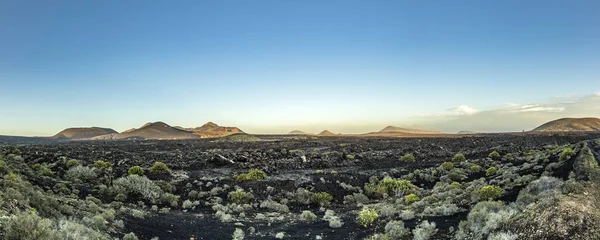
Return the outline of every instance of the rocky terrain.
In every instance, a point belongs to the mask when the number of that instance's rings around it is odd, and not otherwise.
[[[548,132],[557,131],[600,131],[600,118],[563,118],[552,121],[548,122],[532,130],[534,131],[550,131]]]
[[[600,133],[550,133],[546,134],[494,134],[449,138],[402,138],[234,134],[222,139],[99,141],[73,141],[0,146],[0,239],[337,239],[599,239],[600,171],[597,163],[600,158]]]

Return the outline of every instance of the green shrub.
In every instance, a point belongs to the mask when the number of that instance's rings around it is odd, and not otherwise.
[[[32,166],[32,169],[36,170],[38,174],[45,176],[53,176],[54,174],[54,172],[49,168],[48,168],[46,164],[41,164],[37,163]]]
[[[498,159],[500,158],[500,154],[496,151],[491,152],[488,156],[490,158],[494,159]]]
[[[267,174],[261,170],[257,169],[250,169],[248,173],[240,174],[236,176],[235,177],[236,181],[249,181],[262,180],[267,178]]]
[[[479,172],[483,169],[482,168],[480,165],[474,164],[472,164],[470,168],[472,172]]]
[[[480,199],[487,200],[492,200],[501,197],[504,191],[501,187],[493,185],[489,185],[481,188],[481,189],[477,191],[477,195],[478,195]]]
[[[101,160],[96,160],[94,164],[94,168],[96,168],[102,170],[106,170],[112,167],[112,163]]]
[[[320,174],[324,174],[325,172],[325,171],[320,169],[315,171],[317,172],[315,173]]]
[[[365,184],[365,190],[369,193],[381,197],[394,195],[400,193],[405,194],[417,188],[409,180],[390,178],[392,177],[387,177],[377,183],[371,183]]]
[[[441,167],[446,170],[452,170],[454,168],[454,164],[451,162],[445,162],[441,164]]]
[[[56,238],[55,232],[53,231],[54,225],[53,221],[49,219],[42,218],[38,216],[34,213],[20,213],[9,218],[8,222],[6,223],[4,235],[4,239],[8,240],[35,239],[52,239]]]
[[[463,154],[459,153],[458,154],[454,154],[456,155],[452,158],[452,162],[461,162],[466,161],[466,157]]]
[[[347,154],[346,157],[346,159],[353,160],[351,159],[355,159],[355,156],[351,154]]]
[[[8,173],[10,170],[8,166],[5,161],[1,158],[1,155],[0,157],[0,173]]]
[[[510,223],[512,217],[518,213],[516,210],[500,201],[490,202],[486,201],[477,204],[473,207],[467,217],[467,219],[460,222],[458,230],[455,235],[455,239],[491,239],[487,236],[492,233],[497,229],[505,226]]]
[[[67,161],[66,164],[67,168],[73,167],[75,166],[79,166],[80,164],[80,162],[79,161],[74,159],[71,159]]]
[[[133,232],[129,232],[131,233],[126,234],[123,236],[123,240],[138,240],[138,238]]]
[[[70,181],[80,180],[84,182],[95,180],[97,178],[97,174],[93,169],[86,166],[74,166],[76,167],[71,167],[68,171],[67,169],[66,175],[67,179],[72,180]]]
[[[318,192],[320,193],[315,193],[312,195],[311,202],[314,204],[321,206],[328,206],[331,202],[333,200],[333,196],[330,194],[326,192]]]
[[[414,229],[413,230],[413,240],[429,240],[436,232],[437,231],[435,222],[431,222],[431,223],[426,220],[425,220]]]
[[[510,160],[514,160],[514,158],[513,154],[509,153],[508,153],[503,157]]]
[[[299,218],[300,221],[309,222],[313,222],[317,221],[318,217],[312,212],[308,210],[304,210],[300,215]]]
[[[491,167],[487,169],[486,172],[486,176],[491,176],[496,174],[497,173],[497,169],[495,167]]]
[[[569,147],[569,148],[564,149],[559,156],[559,158],[562,162],[563,161],[567,160],[576,155],[575,151]]]
[[[143,168],[139,166],[132,166],[128,171],[128,175],[134,175],[143,176],[145,172]]]
[[[230,192],[228,195],[229,200],[234,203],[241,204],[249,203],[254,197],[252,193],[245,192],[243,189],[239,188],[234,191]]]
[[[406,196],[405,196],[404,200],[406,204],[411,204],[420,200],[418,196],[415,194],[410,194]]]
[[[399,159],[400,162],[409,163],[415,162],[415,158],[413,154],[406,154]]]
[[[160,174],[165,173],[171,173],[171,171],[165,163],[161,162],[155,162],[151,168],[149,169],[150,173],[156,173]]]
[[[404,226],[404,221],[393,220],[391,221],[390,221],[386,224],[384,229],[387,235],[389,235],[389,239],[404,239],[410,234],[410,230]]]
[[[153,201],[159,198],[163,193],[159,186],[155,184],[145,176],[133,175],[128,175],[130,176],[119,178],[114,181],[114,187],[117,193],[122,193],[128,196],[139,196],[146,200]]]
[[[330,173],[331,174],[336,175],[334,174],[338,174],[339,173],[335,170],[331,170]]]
[[[375,210],[371,209],[362,209],[364,210],[360,211],[356,219],[356,222],[361,225],[365,227],[367,227],[379,218],[379,216],[377,212]]]

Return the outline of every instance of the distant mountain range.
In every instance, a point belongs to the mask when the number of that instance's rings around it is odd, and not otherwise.
[[[600,118],[563,118],[548,122],[532,130],[533,131],[540,131],[549,132],[558,131],[562,132],[569,131],[600,131]]]
[[[39,143],[70,140],[98,140],[121,139],[155,139],[159,140],[213,138],[236,135],[222,141],[254,141],[258,139],[251,139],[252,135],[246,134],[240,129],[236,127],[228,127],[220,126],[212,122],[208,122],[200,127],[188,128],[177,126],[173,127],[163,122],[149,122],[138,128],[133,128],[119,133],[111,128],[93,127],[86,127],[68,128],[63,130],[51,137],[32,137],[4,136],[0,135],[0,143]],[[405,128],[392,126],[388,126],[377,132],[373,132],[362,134],[346,134],[334,133],[328,130],[324,130],[318,134],[310,134],[297,130],[292,131],[288,134],[295,135],[305,134],[315,136],[338,136],[393,137],[416,137],[423,136],[440,137],[465,134],[477,134],[477,132],[467,131],[461,131],[456,134],[444,134],[438,131]],[[548,122],[534,129],[529,132],[581,132],[600,131],[600,118],[563,118]]]
[[[91,139],[97,140],[112,139],[156,139],[160,140],[189,139],[197,139],[201,137],[191,132],[179,129],[173,127],[163,122],[153,122],[155,123],[146,124],[140,128],[131,130],[125,131],[121,133],[115,133],[97,136]]]
[[[178,139],[194,139],[203,138],[220,137],[243,132],[242,130],[236,127],[223,127],[211,122],[206,123],[200,127],[192,128],[174,127],[162,122],[149,122],[138,128],[133,128],[119,133],[112,129],[106,128],[90,127],[92,128],[68,128],[55,135],[53,138],[71,140],[97,140],[120,139],[155,139],[159,140]]]

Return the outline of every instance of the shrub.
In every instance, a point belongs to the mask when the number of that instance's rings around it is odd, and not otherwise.
[[[385,231],[389,236],[392,239],[403,239],[409,235],[410,231],[410,230],[405,227],[403,221],[398,221],[394,220],[389,222],[385,225]]]
[[[276,234],[275,237],[277,239],[283,239],[285,237],[285,233],[284,232],[280,232]]]
[[[283,213],[288,213],[289,211],[289,209],[287,205],[281,204],[275,201],[268,199],[260,203],[260,208],[265,208],[271,211],[273,211]]]
[[[317,220],[317,216],[312,212],[308,210],[306,210],[302,212],[299,217],[300,220],[306,222],[315,222]]]
[[[408,194],[410,195],[405,196],[404,200],[406,204],[410,204],[409,205],[420,200],[418,196],[415,194]]]
[[[560,160],[563,161],[567,160],[576,155],[575,151],[569,147],[569,148],[564,149],[560,154],[559,157]]]
[[[413,154],[406,154],[399,159],[400,162],[409,163],[415,162],[415,158]]]
[[[441,167],[446,170],[452,170],[454,168],[454,164],[451,162],[445,162],[441,164]]]
[[[365,227],[367,227],[379,218],[379,216],[377,212],[375,210],[371,209],[362,209],[364,210],[360,211],[356,219],[357,223]]]
[[[257,169],[250,169],[248,173],[240,174],[235,177],[236,181],[252,181],[265,179],[267,178],[267,174],[261,170]]]
[[[155,173],[159,174],[166,173],[171,173],[171,171],[165,163],[161,162],[155,162],[151,168],[149,169],[150,173]]]
[[[502,156],[496,151],[491,152],[488,156],[490,158],[494,159],[498,159]]]
[[[424,221],[416,227],[412,232],[413,232],[413,240],[427,240],[431,238],[436,232],[437,231],[435,222],[432,222]]]
[[[491,167],[487,169],[486,172],[486,176],[491,176],[496,174],[497,173],[497,169],[495,167]]]
[[[55,233],[53,230],[53,223],[51,220],[42,218],[38,216],[34,213],[20,213],[9,218],[4,229],[4,239],[9,240],[34,239],[51,239],[55,237]]]
[[[89,181],[93,180],[97,178],[97,174],[93,169],[86,166],[75,166],[66,171],[66,178],[72,181],[77,180],[85,181]]]
[[[523,208],[530,204],[535,203],[540,204],[543,206],[548,206],[553,204],[555,200],[559,198],[563,195],[560,189],[564,186],[564,182],[560,179],[553,177],[542,176],[542,177],[529,183],[524,189],[520,191],[518,196],[516,202],[519,206]]]
[[[332,228],[340,228],[344,224],[340,217],[336,216],[335,217],[335,212],[332,210],[326,210],[323,218],[324,220],[329,222],[329,227]]]
[[[487,239],[488,235],[497,229],[510,222],[510,219],[517,214],[516,210],[509,206],[505,206],[503,202],[498,201],[492,202],[485,201],[479,203],[474,206],[468,215],[466,220],[461,221],[459,225],[459,230],[456,232],[455,239]]]
[[[402,195],[407,193],[417,188],[409,180],[390,178],[392,177],[387,177],[377,183],[371,183],[365,184],[365,190],[369,193],[380,197],[388,195],[402,194]]]
[[[138,240],[138,238],[133,232],[129,232],[131,233],[126,234],[123,236],[123,240]]]
[[[7,173],[9,172],[9,168],[5,161],[1,158],[1,155],[0,157],[0,173]]]
[[[492,185],[482,187],[479,191],[478,189],[477,195],[478,195],[480,199],[488,200],[491,199],[496,199],[503,195],[504,190],[501,187]]]
[[[479,172],[483,169],[482,168],[480,165],[474,164],[473,164],[470,168],[472,172]]]
[[[146,176],[130,175],[129,176],[120,178],[114,181],[114,187],[118,193],[122,193],[128,195],[136,195],[141,197],[144,199],[151,201],[158,199],[162,194],[162,190],[150,180]]]
[[[361,193],[353,193],[352,195],[348,195],[344,196],[344,204],[352,204],[365,203],[369,201],[369,198],[363,194]]]
[[[243,189],[239,188],[234,191],[230,192],[228,195],[229,200],[234,203],[240,204],[249,203],[254,197],[252,193],[245,192]]]
[[[243,240],[245,238],[245,234],[243,230],[239,228],[236,228],[233,233],[232,236],[232,240]]]
[[[503,157],[510,160],[514,160],[514,158],[513,154],[509,153],[508,153]]]
[[[346,157],[346,159],[353,160],[351,159],[355,159],[355,156],[351,154],[347,154]]]
[[[461,162],[466,161],[466,157],[463,154],[459,153],[457,155],[456,153],[452,159],[452,162]]]
[[[321,192],[317,193],[314,193],[311,200],[312,203],[321,206],[328,206],[333,199],[333,196],[330,194],[326,192]]]
[[[106,170],[112,167],[112,163],[101,160],[96,160],[94,164],[94,167],[101,170]]]
[[[326,171],[320,169],[315,171],[317,174],[324,174],[325,172]]]
[[[45,164],[38,164],[40,163],[32,165],[34,166],[31,167],[38,172],[38,174],[45,176],[50,176],[54,175],[54,172]]]
[[[71,159],[67,161],[66,164],[67,168],[70,168],[75,166],[79,166],[80,164],[80,162],[79,161],[74,159]]]
[[[128,175],[134,175],[143,176],[145,172],[143,168],[139,166],[132,166],[128,171]]]
[[[387,234],[375,234],[363,239],[364,240],[392,240],[392,239],[389,234],[385,233]]]

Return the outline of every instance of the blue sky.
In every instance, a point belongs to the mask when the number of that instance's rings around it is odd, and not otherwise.
[[[18,1],[0,1],[0,110],[0,134],[21,135],[49,135],[71,126],[105,126],[121,131],[152,121],[164,121],[173,125],[198,126],[210,120],[222,125],[236,125],[249,132],[276,133],[299,129],[316,132],[326,128],[336,132],[357,132],[376,131],[388,125],[427,127],[444,131],[453,131],[463,126],[448,124],[460,116],[472,116],[509,107],[534,105],[546,106],[532,116],[506,116],[507,125],[499,127],[492,122],[477,128],[482,131],[511,131],[538,125],[552,117],[571,115],[600,116],[600,109],[557,106],[556,97],[573,98],[583,102],[577,106],[595,103],[600,87],[600,2],[595,1],[232,1]]]

